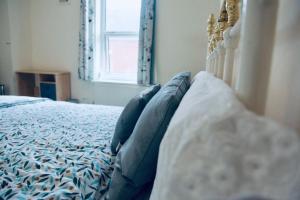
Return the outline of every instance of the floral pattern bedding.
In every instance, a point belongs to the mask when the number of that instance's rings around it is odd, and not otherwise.
[[[7,199],[94,199],[95,195],[100,195],[106,191],[110,180],[110,175],[113,169],[114,157],[111,156],[110,147],[110,143],[116,122],[123,108],[109,106],[76,104],[64,102],[57,102],[45,99],[24,99],[23,103],[18,99],[17,103],[10,102],[10,106],[0,107],[0,200]],[[3,100],[0,95],[0,105],[3,105]]]
[[[2,108],[6,108],[18,105],[28,104],[38,102],[46,101],[48,99],[44,98],[27,97],[19,96],[0,96],[0,109]]]

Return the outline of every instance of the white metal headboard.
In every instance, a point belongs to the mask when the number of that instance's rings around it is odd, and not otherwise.
[[[228,83],[236,92],[241,101],[251,110],[262,115],[264,114],[266,105],[271,64],[274,41],[276,23],[278,6],[278,0],[244,0],[242,4],[239,0],[224,0],[219,15],[217,21],[212,13],[209,17],[207,30],[209,39],[208,48],[208,52],[206,70]]]

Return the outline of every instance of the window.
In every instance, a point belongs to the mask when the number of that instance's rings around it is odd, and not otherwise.
[[[126,82],[135,83],[137,82],[138,54],[138,41],[139,37],[140,15],[141,0],[101,0],[98,6],[97,15],[97,46],[96,53],[98,54],[96,64],[100,68],[95,70],[96,76],[99,80],[104,81]]]

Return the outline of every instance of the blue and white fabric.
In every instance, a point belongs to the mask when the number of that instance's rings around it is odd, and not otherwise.
[[[96,193],[104,193],[107,189],[110,179],[110,175],[113,170],[114,158],[111,154],[110,149],[110,143],[114,130],[116,122],[123,108],[109,106],[76,104],[64,102],[57,102],[45,99],[35,99],[25,98],[22,104],[21,98],[8,97],[7,102],[12,106],[0,108],[0,199],[93,199]],[[0,95],[0,101],[3,105],[5,101]]]

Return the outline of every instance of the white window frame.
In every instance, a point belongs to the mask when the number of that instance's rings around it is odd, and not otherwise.
[[[139,38],[139,32],[135,32],[113,31],[115,32],[110,31],[106,31],[106,0],[101,0],[96,2],[100,5],[97,5],[96,16],[96,23],[101,25],[96,27],[96,32],[97,41],[96,48],[96,63],[95,76],[97,80],[105,82],[111,82],[130,83],[137,84],[137,72],[133,74],[117,73],[113,73],[109,72],[109,36],[118,37],[128,37]],[[100,51],[100,56],[99,54]]]

